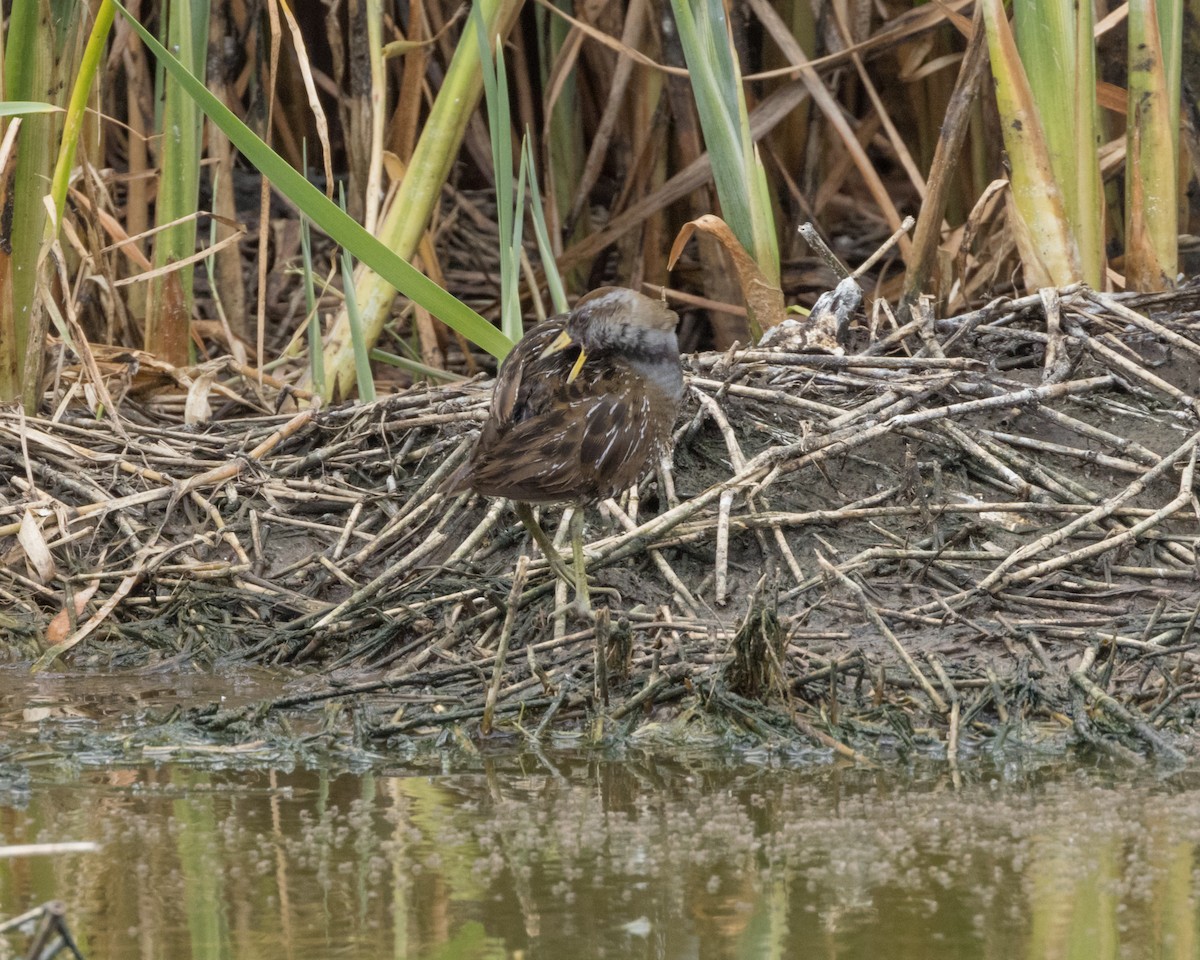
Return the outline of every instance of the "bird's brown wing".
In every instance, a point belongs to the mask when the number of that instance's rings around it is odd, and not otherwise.
[[[493,411],[456,489],[470,488],[484,494],[531,502],[588,501],[609,496],[636,480],[653,446],[649,402],[638,380],[602,364],[588,364],[576,380],[567,384],[567,375],[576,355],[570,350],[543,359],[539,356],[545,345],[531,353],[519,374],[497,382]]]
[[[518,422],[538,414],[544,404],[552,402],[554,398],[543,389],[546,379],[566,379],[563,353],[552,354],[548,357],[541,356],[565,329],[566,316],[548,319],[527,332],[503,361],[498,374],[489,415],[488,425],[503,425]],[[567,351],[571,364],[578,355],[578,349]]]
[[[536,416],[552,399],[545,390],[545,380],[558,378],[555,355],[544,359],[540,356],[565,328],[565,317],[554,317],[528,331],[503,361],[497,375],[488,417],[468,461],[458,468],[442,485],[443,492],[455,493],[470,489],[492,496],[509,496],[502,492],[495,492],[505,481],[506,459],[513,456],[515,439],[506,439],[516,425]],[[508,466],[522,466],[517,462]]]
[[[609,384],[602,401],[593,404],[588,410],[578,448],[582,470],[591,474],[591,483],[598,498],[608,497],[632,485],[641,473],[655,448],[654,416],[648,396],[640,382],[619,377],[616,382]]]

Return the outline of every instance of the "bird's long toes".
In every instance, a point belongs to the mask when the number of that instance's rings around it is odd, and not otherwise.
[[[591,625],[595,623],[595,613],[589,602],[579,597],[576,597],[562,606],[554,609],[552,616],[556,618],[560,616],[564,616],[582,625]]]
[[[592,594],[602,594],[612,598],[612,605],[619,606],[624,602],[621,594],[617,588],[611,587],[593,585],[589,588]]]

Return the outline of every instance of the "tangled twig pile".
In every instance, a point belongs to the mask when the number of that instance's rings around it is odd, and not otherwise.
[[[443,498],[436,488],[466,452],[469,429],[486,411],[486,383],[415,389],[371,405],[217,420],[196,431],[140,419],[132,397],[119,420],[0,415],[1,630],[19,654],[118,662],[173,657],[320,665],[276,708],[352,696],[367,712],[371,735],[415,734],[456,722],[511,723],[531,737],[587,718],[636,727],[682,700],[765,736],[788,730],[852,756],[867,742],[947,745],[1048,737],[1064,731],[1122,753],[1122,738],[1172,759],[1189,747],[1200,684],[1196,647],[1198,507],[1194,479],[1200,424],[1195,388],[1200,361],[1200,321],[1188,313],[1148,320],[1151,303],[1071,290],[1002,303],[950,321],[919,316],[848,357],[747,350],[691,357],[686,417],[678,427],[675,463],[589,518],[588,566],[608,605],[592,624],[571,622],[543,557],[517,559],[530,549],[505,504]]]

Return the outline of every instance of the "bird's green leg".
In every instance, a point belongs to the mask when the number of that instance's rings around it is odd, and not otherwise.
[[[554,573],[566,583],[573,586],[577,585],[576,574],[564,562],[549,536],[545,532],[535,517],[529,504],[513,500],[513,505],[518,517],[538,545]]]
[[[518,517],[541,549],[555,575],[575,590],[574,610],[584,621],[593,619],[589,588],[586,575],[586,558],[583,552],[583,533],[584,511],[579,505],[573,508],[570,524],[574,570],[568,567],[555,547],[551,539],[537,521],[529,504],[513,500],[513,505]],[[611,594],[619,604],[621,595],[613,588],[597,587],[596,592]]]
[[[577,608],[582,616],[591,618],[592,611],[586,573],[586,561],[583,550],[583,508],[576,506],[571,514],[570,529],[575,569],[575,596]]]

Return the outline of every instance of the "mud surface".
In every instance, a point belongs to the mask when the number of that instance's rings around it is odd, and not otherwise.
[[[460,462],[486,409],[488,382],[412,390],[370,405],[225,417],[195,428],[169,423],[128,395],[119,423],[64,413],[54,421],[0,412],[0,547],[6,605],[0,625],[9,662],[40,670],[158,671],[171,678],[199,671],[230,679],[264,667],[286,681],[286,691],[184,712],[195,732],[226,741],[269,739],[299,721],[365,747],[476,733],[538,743],[552,733],[603,744],[635,734],[783,743],[857,759],[932,750],[955,761],[991,744],[1074,745],[1178,763],[1194,748],[1198,526],[1194,473],[1200,422],[1194,397],[1200,342],[1185,294],[1163,306],[1078,292],[1058,302],[1060,334],[1050,335],[1037,297],[877,338],[844,358],[757,350],[689,357],[689,390],[672,461],[644,479],[632,496],[587,510],[587,556],[598,617],[582,619],[505,504],[438,494],[438,483]],[[564,511],[545,509],[541,523],[554,531]]]

